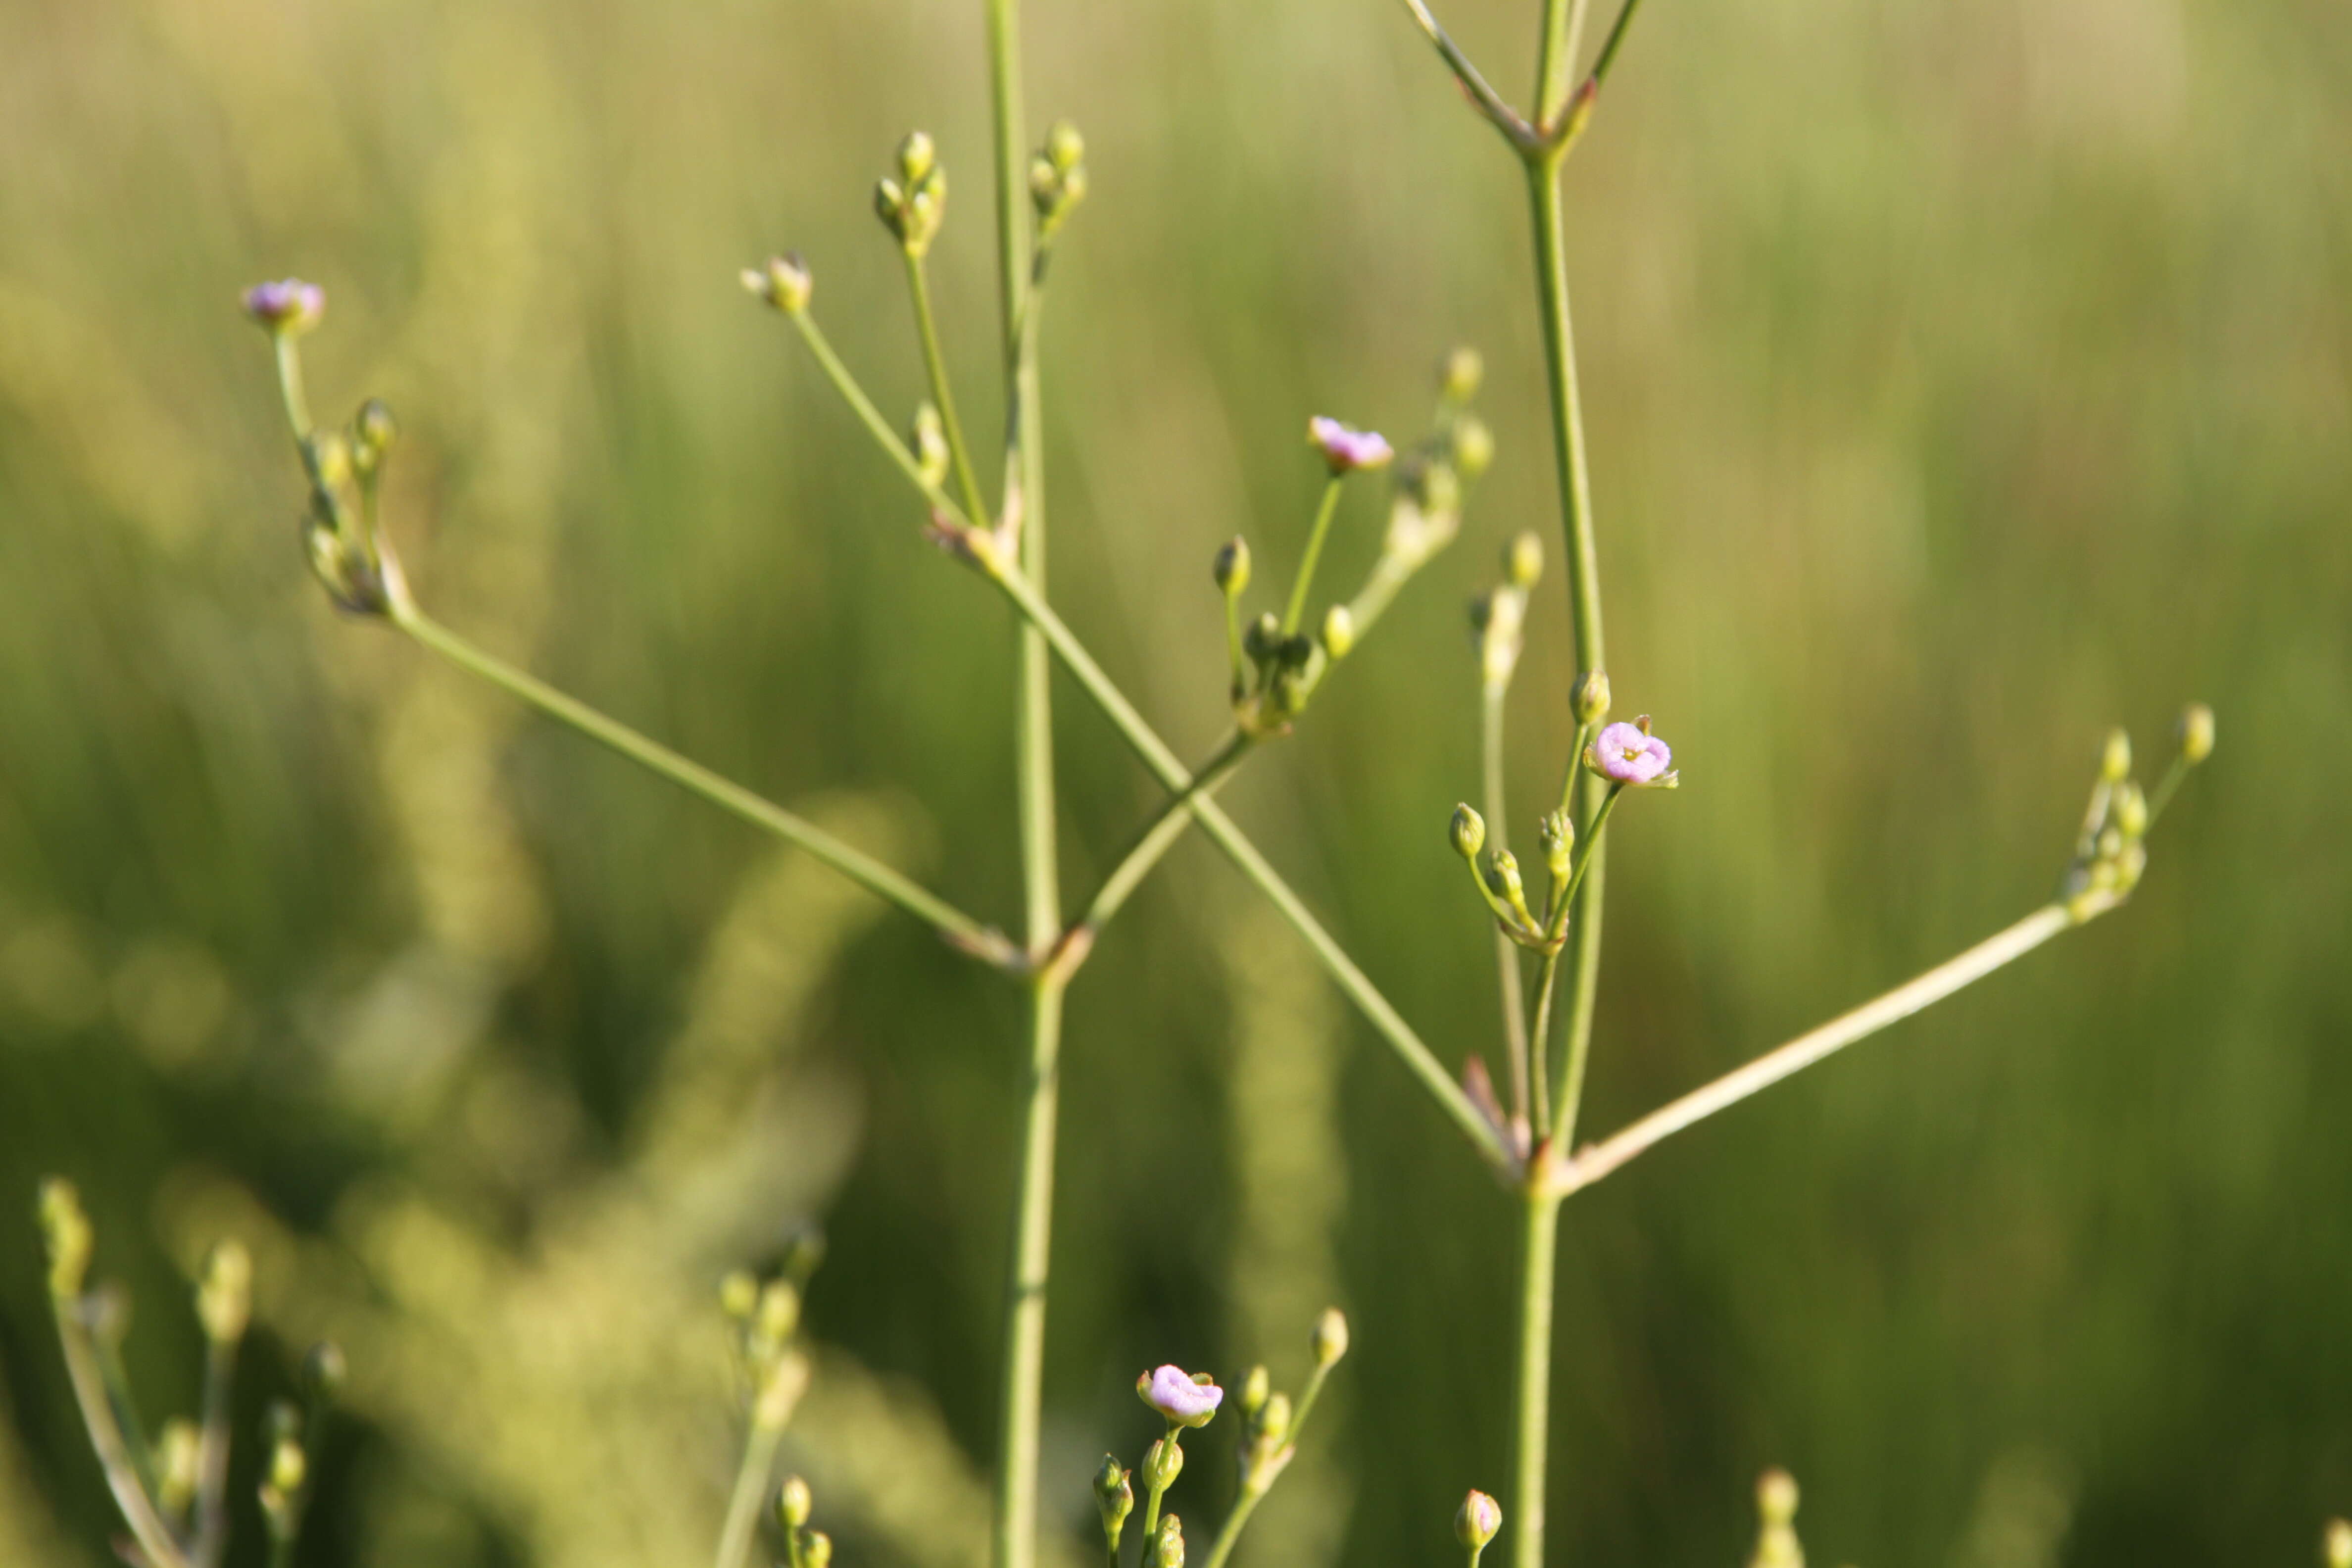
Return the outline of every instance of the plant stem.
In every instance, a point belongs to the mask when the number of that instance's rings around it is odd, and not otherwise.
[[[1302,619],[1319,556],[1344,484],[1344,476],[1334,473],[1326,483],[1294,582],[1281,628],[1286,637],[1296,634]]]
[[[1518,1251],[1517,1339],[1515,1348],[1513,1406],[1514,1533],[1511,1543],[1512,1568],[1542,1568],[1544,1558],[1550,1361],[1559,1194],[1538,1185],[1525,1192]]]
[[[2078,910],[2055,903],[2041,908],[2011,926],[1939,965],[1658,1110],[1599,1143],[1587,1146],[1557,1168],[1553,1188],[1561,1196],[1593,1184],[1667,1137],[1735,1104],[1853,1044],[1938,1001],[2030,952],[2059,933],[2114,908],[2117,900],[2109,894]]]
[[[1517,1163],[1491,1126],[1418,1036],[1215,802],[1195,794],[1186,808],[1248,879],[1257,886],[1307,942],[1327,971],[1474,1145],[1500,1170],[1512,1171]],[[999,565],[984,568],[1014,606],[1042,632],[1055,653],[1164,787],[1180,795],[1191,788],[1192,777],[1023,574]]]
[[[803,818],[756,795],[478,647],[412,606],[397,604],[390,614],[394,625],[427,648],[593,740],[749,822],[802,847],[862,886],[936,928],[953,946],[1003,967],[1018,957],[1004,936]]]
[[[1238,729],[1196,773],[1186,788],[1165,798],[1157,816],[1139,837],[1091,900],[1080,920],[1065,934],[1061,946],[1067,952],[1074,942],[1087,946],[1192,823],[1190,806],[1196,797],[1212,794],[1235,771],[1255,742]]]
[[[988,516],[953,396],[939,335],[923,258],[910,251],[904,254],[910,292],[932,400],[940,411],[943,430],[965,508],[975,523],[983,522]]]
[[[970,518],[939,486],[925,478],[916,459],[838,355],[808,309],[790,314],[790,319],[827,378],[882,449],[936,510],[949,519],[982,527],[986,521],[985,514]]]
[[[783,1427],[754,1420],[747,1436],[743,1458],[732,1489],[715,1560],[715,1568],[741,1568],[752,1545],[759,1512],[765,1497]]]
[[[1529,1036],[1524,1001],[1522,968],[1518,945],[1498,924],[1494,934],[1513,1114],[1523,1118],[1530,1114]],[[1490,843],[1498,849],[1507,846],[1504,735],[1508,681],[1489,679],[1483,682],[1481,717],[1482,795]],[[1535,1083],[1533,1115],[1538,1127],[1548,1121],[1546,1087],[1538,1077]]]
[[[228,1529],[227,1500],[234,1375],[237,1347],[237,1339],[207,1337],[194,1507],[195,1529],[189,1555],[195,1568],[217,1568],[226,1547]]]
[[[1030,1047],[1024,1079],[1022,1155],[1016,1181],[1014,1221],[1008,1269],[1003,1398],[1000,1409],[998,1478],[998,1549],[1024,1563],[1034,1549],[1041,1390],[1050,1260],[1049,1257],[1058,1100],[1058,1068],[1064,984],[1057,976],[1041,974],[1030,989]]]
[[[1257,1504],[1265,1494],[1264,1489],[1244,1486],[1223,1521],[1204,1563],[1204,1568],[1223,1568]]]
[[[95,1452],[124,1521],[151,1568],[189,1568],[189,1562],[140,1477],[106,1392],[94,1342],[82,1317],[84,1303],[80,1296],[52,1295],[52,1302],[69,1381]]]

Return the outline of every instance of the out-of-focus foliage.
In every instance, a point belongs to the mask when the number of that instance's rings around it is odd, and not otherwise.
[[[819,309],[894,411],[912,411],[921,374],[866,182],[924,124],[956,177],[932,258],[968,417],[992,424],[985,100],[973,0],[0,0],[0,1562],[96,1563],[110,1526],[44,1316],[29,1212],[35,1177],[72,1176],[141,1311],[129,1342],[152,1418],[193,1403],[199,1347],[182,1305],[195,1251],[233,1231],[256,1247],[260,1329],[243,1409],[279,1386],[307,1336],[346,1341],[356,1413],[325,1458],[308,1563],[695,1561],[715,1530],[731,1428],[712,1284],[803,1217],[832,1239],[808,1305],[824,1351],[794,1459],[845,1561],[944,1568],[978,1560],[1017,1068],[1003,988],[800,861],[377,631],[338,619],[299,556],[299,484],[239,287],[289,271],[326,284],[328,320],[310,342],[323,414],[379,392],[407,431],[387,497],[420,595],[449,622],[1005,918],[1014,906],[1003,606],[919,542],[894,480],[733,272],[772,247],[810,255]],[[2189,697],[2216,704],[2223,745],[2182,799],[2134,906],[1897,1034],[1686,1137],[1572,1204],[1564,1249],[1554,1527],[1562,1561],[1727,1562],[1744,1548],[1747,1477],[1777,1460],[1805,1478],[1805,1541],[1822,1559],[1884,1567],[2305,1560],[2319,1516],[2352,1498],[2352,14],[2330,0],[1659,0],[1646,8],[1570,178],[1613,675],[1624,710],[1661,716],[1685,788],[1626,815],[1590,1114],[1596,1131],[2004,922],[2050,889],[2108,722],[2159,727]],[[1509,164],[1388,0],[1030,0],[1031,107],[1087,133],[1093,194],[1072,221],[1045,342],[1058,602],[1174,742],[1197,751],[1222,721],[1223,656],[1208,557],[1248,532],[1286,570],[1318,483],[1297,438],[1310,412],[1412,431],[1456,341],[1486,349],[1499,457],[1462,540],[1349,660],[1303,729],[1234,792],[1234,805],[1449,1054],[1489,1047],[1489,938],[1445,848],[1452,802],[1475,792],[1473,665],[1460,605],[1519,527],[1550,527],[1525,221]],[[1073,995],[1050,1337],[1047,1518],[1072,1552],[1104,1447],[1137,1448],[1139,1366],[1303,1366],[1305,1326],[1327,1299],[1349,1308],[1356,1352],[1307,1456],[1243,1547],[1258,1563],[1417,1563],[1449,1550],[1454,1504],[1502,1476],[1507,1216],[1485,1177],[1223,866],[1197,845],[1108,937]],[[1151,792],[1076,701],[1059,721],[1074,891],[1107,867]],[[1514,713],[1514,788],[1530,834],[1558,777],[1570,664],[1556,584],[1539,590]],[[1507,83],[1524,70],[1526,0],[1458,0],[1449,24]],[[1173,1505],[1205,1522],[1230,1472],[1198,1463]],[[1364,498],[1341,517],[1331,569],[1372,548]]]

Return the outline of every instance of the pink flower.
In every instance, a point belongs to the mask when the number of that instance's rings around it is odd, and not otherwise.
[[[1309,421],[1309,443],[1320,450],[1335,476],[1360,468],[1385,467],[1393,458],[1393,450],[1385,438],[1376,432],[1358,431],[1328,416],[1317,416]]]
[[[316,323],[324,311],[324,291],[318,286],[295,279],[258,283],[242,295],[243,308],[256,321],[274,331],[304,331]]]
[[[1615,722],[1605,727],[1587,752],[1588,763],[1602,775],[1620,784],[1644,785],[1671,782],[1675,775],[1668,771],[1672,754],[1667,743],[1648,732],[1646,717],[1636,722]]]
[[[1206,1424],[1220,1406],[1223,1392],[1205,1374],[1191,1375],[1172,1364],[1167,1364],[1139,1377],[1136,1386],[1139,1397],[1174,1426],[1197,1427]]]

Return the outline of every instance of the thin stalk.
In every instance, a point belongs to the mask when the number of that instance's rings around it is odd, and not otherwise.
[[[92,1337],[81,1317],[85,1306],[80,1297],[53,1296],[53,1305],[69,1381],[95,1452],[124,1521],[151,1568],[190,1568],[189,1563],[139,1474],[108,1395]]]
[[[1265,1489],[1244,1487],[1222,1524],[1204,1563],[1204,1568],[1223,1568],[1257,1504],[1265,1494]]]
[[[1641,0],[1625,0],[1605,39],[1590,76],[1591,85],[1595,92],[1605,80],[1620,49],[1629,24],[1641,4]]]
[[[1530,1115],[1529,1037],[1523,994],[1523,976],[1518,944],[1497,925],[1495,937],[1512,1110],[1516,1116]],[[1507,680],[1488,679],[1483,682],[1481,718],[1483,804],[1491,841],[1498,848],[1506,846],[1506,792],[1504,773],[1504,738]],[[1538,1127],[1549,1119],[1544,1110],[1545,1088],[1539,1078],[1535,1084],[1533,1114]]]
[[[1435,19],[1423,0],[1404,0],[1405,5],[1480,112],[1515,146],[1524,151],[1537,144],[1535,134],[1525,120],[1496,90]]]
[[[140,1480],[152,1496],[161,1492],[154,1467],[153,1448],[142,1421],[117,1338],[92,1332],[91,1342],[102,1384],[121,1427],[125,1447]]]
[[[998,1524],[999,1547],[1024,1560],[1034,1549],[1040,1424],[1040,1398],[1049,1275],[1049,1255],[1058,1099],[1058,1060],[1064,985],[1059,978],[1045,974],[1031,986],[1030,1047],[1024,1083],[1022,1156],[1016,1182],[1015,1214],[1008,1271],[1003,1400],[999,1411],[999,1507],[1005,1510]]]
[[[1560,966],[1560,951],[1546,953],[1538,978],[1537,1032],[1534,1038],[1546,1054],[1541,1078],[1558,1077],[1557,1147],[1564,1147],[1572,1141],[1580,1110],[1590,1051],[1591,1036],[1589,1009],[1584,1028],[1563,1040],[1560,1064],[1554,1070],[1549,1057],[1549,1027],[1554,993]],[[1567,922],[1586,878],[1601,852],[1606,822],[1625,786],[1610,784],[1585,828],[1565,889],[1555,900],[1549,934],[1556,942],[1568,934]],[[1548,1124],[1539,1126],[1538,1136],[1552,1136],[1556,1129]],[[1598,919],[1597,904],[1591,913]]]
[[[1327,971],[1472,1143],[1499,1170],[1513,1171],[1517,1163],[1500,1137],[1417,1035],[1216,803],[1195,794],[1187,808],[1245,877],[1259,889],[1307,942]],[[1021,574],[998,567],[988,574],[1021,614],[1042,631],[1054,652],[1164,787],[1179,795],[1191,788],[1192,776],[1059,617]]]
[[[227,1489],[231,1440],[231,1410],[237,1342],[235,1337],[215,1339],[207,1336],[194,1510],[195,1525],[190,1556],[196,1568],[216,1568],[226,1548],[228,1531]]]
[[[1236,731],[1198,771],[1184,790],[1166,797],[1154,819],[1137,838],[1087,907],[1085,913],[1064,937],[1061,946],[1066,951],[1075,943],[1088,945],[1192,824],[1191,805],[1195,797],[1213,793],[1234,772],[1255,742],[1243,731]]]
[[[394,624],[419,643],[460,668],[488,681],[536,709],[729,812],[801,847],[874,893],[936,928],[954,947],[1004,966],[1018,957],[1003,935],[958,910],[896,871],[791,812],[758,795],[479,648],[412,606],[398,604],[390,614]]]
[[[782,1427],[754,1421],[747,1436],[743,1456],[732,1489],[715,1560],[715,1568],[740,1568],[751,1550],[759,1516],[782,1434]]]
[[[988,515],[956,406],[936,324],[926,269],[921,256],[908,250],[905,258],[911,299],[932,399],[940,412],[943,430],[965,508],[974,521],[983,521]]]
[[[2117,900],[2110,894],[2075,911],[2057,903],[2044,906],[2005,930],[1878,997],[1832,1020],[1658,1110],[1599,1143],[1586,1146],[1557,1168],[1553,1190],[1561,1196],[1591,1184],[1675,1132],[1687,1128],[1831,1056],[1841,1049],[1930,1005],[2030,952],[2058,934],[2112,909]]]
[[[305,392],[302,368],[295,334],[285,331],[273,332],[273,349],[284,411],[298,444],[307,443],[314,430]]]
[[[979,526],[985,524],[985,512],[971,517],[935,483],[926,478],[913,455],[836,353],[809,310],[791,313],[789,318],[832,384],[893,463],[939,513],[950,520]]]
[[[1306,605],[1323,545],[1344,484],[1344,475],[1333,474],[1325,486],[1294,583],[1282,624],[1282,633],[1286,637],[1296,634],[1304,615]]]
[[[1587,6],[1587,0],[1545,0],[1539,44],[1538,69],[1535,98],[1536,122],[1538,127],[1550,127],[1567,104],[1573,68]]]
[[[1559,1194],[1538,1186],[1525,1194],[1518,1251],[1517,1335],[1515,1348],[1513,1399],[1513,1470],[1515,1498],[1509,1521],[1515,1526],[1510,1558],[1513,1568],[1542,1568],[1544,1559],[1549,1402]]]

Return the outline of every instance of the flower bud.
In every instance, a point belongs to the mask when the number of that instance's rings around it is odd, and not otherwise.
[[[1245,655],[1255,662],[1263,663],[1272,660],[1280,653],[1284,644],[1279,619],[1269,610],[1260,615],[1244,632],[1244,647]]]
[[[2131,770],[2132,750],[2128,733],[2119,728],[2110,731],[2105,741],[2101,763],[2101,775],[2108,784],[2119,784],[2129,775]]]
[[[813,292],[813,274],[798,253],[790,252],[771,258],[761,268],[745,269],[740,276],[746,290],[789,316],[797,316],[808,307]]]
[[[801,1300],[799,1292],[786,1280],[772,1280],[761,1292],[755,1310],[754,1332],[757,1338],[769,1345],[780,1347],[792,1337],[799,1324]]]
[[[1218,549],[1213,565],[1213,577],[1218,587],[1229,597],[1236,597],[1245,591],[1251,578],[1251,553],[1244,539],[1237,535]]]
[[[175,1514],[184,1510],[199,1488],[201,1443],[198,1426],[191,1420],[175,1417],[166,1422],[160,1434],[156,1448],[157,1500],[166,1512]]]
[[[805,1568],[828,1568],[833,1552],[833,1543],[826,1532],[812,1531],[805,1533],[802,1541],[802,1561]]]
[[[291,1495],[301,1488],[307,1472],[307,1463],[303,1451],[297,1442],[290,1438],[280,1438],[272,1448],[269,1463],[267,1484],[282,1494]]]
[[[1480,1550],[1492,1542],[1501,1527],[1502,1514],[1498,1502],[1491,1496],[1475,1489],[1468,1491],[1455,1517],[1454,1531],[1457,1541],[1467,1549]]]
[[[1321,453],[1332,476],[1339,476],[1357,469],[1381,468],[1391,462],[1394,455],[1391,446],[1379,432],[1360,431],[1327,416],[1317,416],[1309,420],[1308,443]]]
[[[1352,614],[1345,605],[1333,605],[1327,612],[1321,627],[1320,641],[1322,647],[1329,658],[1335,659],[1344,658],[1353,647],[1356,635]]]
[[[2177,726],[2182,759],[2191,765],[2200,763],[2211,754],[2215,742],[2215,721],[2212,710],[2204,703],[2193,703],[2183,710]]]
[[[2327,1568],[2352,1568],[2352,1522],[2343,1519],[2330,1521],[2325,1534],[2324,1555]]]
[[[1524,906],[1525,899],[1523,877],[1514,854],[1507,848],[1497,848],[1488,857],[1486,868],[1486,881],[1490,890],[1517,911]]]
[[[1184,1461],[1183,1451],[1171,1434],[1153,1441],[1148,1448],[1141,1466],[1147,1487],[1153,1491],[1165,1491],[1181,1474]]]
[[[1466,403],[1475,397],[1482,383],[1484,371],[1483,358],[1475,348],[1462,346],[1453,349],[1440,368],[1440,395],[1449,402],[1459,405]]]
[[[778,1493],[777,1510],[779,1521],[787,1531],[796,1531],[806,1526],[813,1513],[813,1498],[807,1481],[798,1475],[792,1475],[783,1481]]]
[[[1452,433],[1453,464],[1465,480],[1475,482],[1490,468],[1495,453],[1494,437],[1486,423],[1473,415],[1464,414],[1455,419]]]
[[[352,460],[357,471],[363,477],[374,475],[398,436],[397,425],[388,405],[381,398],[369,398],[361,407],[354,417],[352,435]]]
[[[914,130],[903,139],[897,152],[898,167],[908,187],[919,186],[937,167],[936,149],[931,138],[921,130]]]
[[[208,1256],[197,1293],[196,1310],[207,1338],[218,1345],[240,1339],[249,1321],[252,1266],[249,1253],[238,1242],[229,1241],[216,1245]]]
[[[1152,1568],[1183,1568],[1185,1551],[1180,1518],[1172,1513],[1163,1516],[1157,1539],[1152,1543]]]
[[[1572,709],[1580,725],[1597,725],[1610,711],[1612,695],[1609,679],[1605,671],[1597,669],[1580,673],[1577,678],[1571,691]]]
[[[730,1272],[719,1281],[719,1297],[722,1311],[731,1321],[749,1322],[758,1305],[761,1289],[756,1279],[749,1270],[738,1269]]]
[[[1271,1394],[1256,1424],[1257,1436],[1268,1447],[1277,1447],[1289,1436],[1293,1416],[1293,1404],[1286,1394],[1277,1392]]]
[[[1566,812],[1556,810],[1543,818],[1538,830],[1538,847],[1543,855],[1548,873],[1556,884],[1563,880],[1570,870],[1575,835],[1572,822]]]
[[[2146,795],[2137,783],[2127,780],[2116,786],[2112,809],[2114,822],[2124,841],[2136,841],[2144,835],[2147,827],[2149,813]]]
[[[908,434],[908,445],[919,472],[927,487],[936,488],[945,481],[950,470],[950,452],[939,410],[926,400],[919,405]]]
[[[1759,1476],[1757,1485],[1757,1503],[1760,1517],[1767,1525],[1787,1525],[1792,1522],[1799,1505],[1800,1496],[1798,1486],[1793,1477],[1785,1469],[1775,1467],[1767,1469]]]
[[[83,1289],[95,1238],[73,1184],[60,1178],[46,1178],[39,1188],[38,1213],[50,1261],[49,1284],[53,1294],[65,1300],[79,1296]]]
[[[1506,578],[1513,587],[1525,591],[1533,588],[1541,577],[1544,555],[1540,536],[1530,531],[1522,531],[1510,541],[1504,552],[1503,564]]]
[[[1045,144],[1045,154],[1056,168],[1065,172],[1076,167],[1083,161],[1085,151],[1084,138],[1073,122],[1066,119],[1057,121],[1049,131]]]
[[[1239,1395],[1239,1406],[1244,1417],[1254,1420],[1265,1407],[1271,1391],[1269,1371],[1263,1363],[1252,1367],[1244,1381]]]
[[[1465,802],[1457,805],[1449,826],[1450,841],[1455,852],[1466,859],[1474,859],[1485,845],[1486,831],[1483,817]]]
[[[323,290],[315,285],[291,279],[257,284],[247,289],[242,297],[243,309],[249,317],[275,335],[298,336],[310,331],[322,316],[324,305]]]
[[[1349,1350],[1350,1336],[1349,1320],[1339,1308],[1329,1307],[1318,1317],[1311,1336],[1311,1347],[1318,1368],[1328,1369],[1344,1357]]]
[[[1094,1481],[1094,1489],[1102,1523],[1107,1536],[1115,1543],[1126,1519],[1134,1508],[1134,1497],[1130,1472],[1119,1465],[1114,1457],[1107,1456]]]
[[[1453,466],[1444,461],[1428,461],[1419,464],[1405,479],[1409,492],[1425,514],[1451,516],[1459,512],[1461,502],[1460,479]]]

